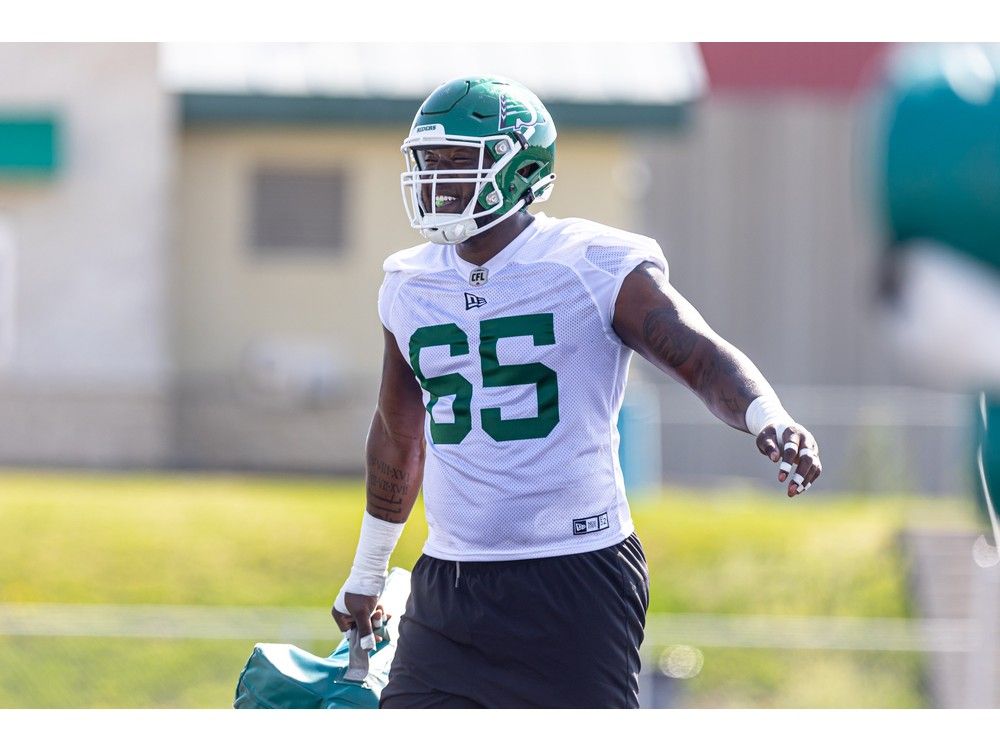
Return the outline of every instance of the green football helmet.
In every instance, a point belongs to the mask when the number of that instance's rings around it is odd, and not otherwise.
[[[440,244],[458,244],[497,225],[531,203],[544,201],[549,197],[555,177],[554,171],[556,130],[545,107],[531,91],[514,81],[492,76],[460,78],[444,83],[432,92],[419,109],[401,149],[406,164],[401,177],[403,200],[411,225],[430,241]],[[470,147],[478,152],[478,165],[467,169],[429,169],[422,158],[424,149]],[[445,194],[464,184],[471,184],[473,197],[464,208],[452,205],[454,196]]]

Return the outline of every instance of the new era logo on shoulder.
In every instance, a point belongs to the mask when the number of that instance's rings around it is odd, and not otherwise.
[[[467,310],[480,307],[487,303],[484,298],[466,292],[464,295],[465,297],[465,309]]]

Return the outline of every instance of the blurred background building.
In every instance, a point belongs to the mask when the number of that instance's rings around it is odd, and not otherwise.
[[[649,234],[665,247],[674,283],[721,333],[742,348],[775,384],[790,410],[816,433],[824,452],[825,488],[948,493],[963,487],[967,405],[963,398],[909,388],[905,373],[895,371],[871,319],[875,234],[858,198],[852,148],[859,88],[884,44],[441,45],[428,57],[425,45],[62,45],[0,44],[0,136],[0,160],[0,344],[0,463],[15,465],[359,472],[382,360],[376,301],[383,257],[420,239],[408,226],[399,200],[400,144],[417,105],[435,85],[461,71],[496,70],[526,83],[548,104],[559,129],[558,185],[544,211],[555,216],[581,216]],[[635,358],[628,440],[645,451],[658,479],[694,484],[771,475],[742,435],[716,422],[697,400]]]
[[[110,466],[162,466],[170,461],[174,450],[173,354],[171,344],[172,202],[178,139],[175,98],[160,83],[158,48],[152,45],[59,45],[1,44],[0,53],[0,131],[4,143],[0,165],[0,225],[6,238],[4,299],[0,300],[6,336],[0,379],[0,460],[7,464]]]

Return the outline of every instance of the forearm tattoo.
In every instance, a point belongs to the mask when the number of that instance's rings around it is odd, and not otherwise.
[[[367,505],[368,512],[375,517],[385,521],[398,522],[403,513],[405,500],[411,492],[411,474],[404,469],[390,464],[376,457],[369,457],[368,470],[366,475]]]
[[[714,413],[728,423],[741,429],[745,426],[745,413],[748,406],[761,391],[748,377],[735,352],[719,346],[712,346],[710,350],[702,357],[693,362],[694,390],[699,393]]]
[[[697,322],[707,330],[701,331],[694,321],[685,321],[677,307],[672,305],[654,309],[646,314],[643,326],[643,340],[648,354],[656,363],[669,367],[693,390],[697,393],[716,416],[737,429],[745,429],[745,412],[750,403],[767,388],[757,381],[763,379],[746,357],[733,346],[713,335],[696,313]]]

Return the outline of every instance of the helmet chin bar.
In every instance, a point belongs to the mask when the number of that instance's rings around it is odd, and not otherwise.
[[[465,218],[460,214],[438,214],[426,214],[420,218],[420,232],[427,239],[437,244],[459,244],[475,234],[478,227],[474,220]]]
[[[508,218],[526,205],[526,201],[522,200],[517,203],[507,212],[482,226],[478,226],[475,221],[460,214],[427,214],[421,217],[419,228],[422,236],[434,243],[447,245],[460,244],[474,236],[478,235],[495,226]]]

